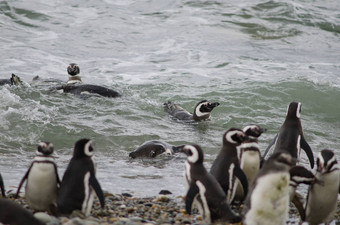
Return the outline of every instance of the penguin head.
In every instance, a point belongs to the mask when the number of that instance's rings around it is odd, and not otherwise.
[[[77,64],[73,63],[72,63],[67,67],[67,71],[70,76],[75,76],[79,74],[80,73],[80,69]]]
[[[227,130],[224,135],[223,138],[223,144],[225,144],[229,143],[237,146],[242,144],[245,141],[249,140],[249,137],[240,129],[234,128],[230,128],[232,129]]]
[[[23,83],[20,78],[21,77],[19,77],[12,73],[10,80],[11,85],[13,85],[18,86],[23,84]]]
[[[288,107],[287,110],[287,118],[300,118],[301,109],[301,105],[302,106],[300,102],[291,102]]]
[[[197,145],[184,145],[180,151],[187,155],[187,160],[189,163],[196,164],[202,164],[204,159],[204,157],[202,149]]]
[[[89,139],[81,139],[77,141],[74,148],[73,156],[74,158],[87,157],[92,157],[94,153],[94,150],[92,146],[92,141]]]
[[[290,185],[295,187],[299,184],[301,183],[308,184],[313,184],[316,180],[316,179],[313,173],[309,170],[302,166],[294,166],[289,170],[290,176]]]
[[[243,128],[243,132],[248,136],[258,138],[262,133],[267,131],[267,129],[265,128],[261,128],[260,126],[252,124],[251,124],[249,125],[248,125]]]
[[[37,149],[36,154],[39,155],[46,155],[44,156],[50,155],[52,154],[54,150],[53,145],[52,143],[48,142],[41,141],[38,146]]]
[[[317,158],[317,171],[322,174],[328,173],[339,169],[339,167],[334,153],[332,150],[324,149],[319,154]]]
[[[194,113],[194,117],[195,115],[197,119],[198,118],[206,119],[210,117],[210,113],[215,107],[219,105],[219,103],[217,102],[212,103],[206,100],[202,100],[204,101],[201,101],[196,105]]]

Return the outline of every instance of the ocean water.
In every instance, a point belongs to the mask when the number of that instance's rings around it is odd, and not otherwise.
[[[284,120],[288,103],[299,100],[302,104],[301,118],[305,137],[316,157],[321,148],[333,149],[340,160],[340,5],[337,0],[241,1],[192,1],[146,0],[60,1],[17,0],[13,1],[0,1],[0,78],[8,78],[12,72],[21,77],[26,83],[25,87],[0,86],[0,171],[4,179],[6,188],[15,190],[34,156],[37,144],[41,140],[49,141],[54,144],[56,160],[61,178],[71,157],[74,144],[80,138],[91,138],[95,144],[98,179],[104,190],[116,193],[129,192],[137,196],[155,196],[162,189],[167,189],[176,196],[185,195],[183,172],[185,159],[183,155],[156,158],[151,160],[129,159],[128,154],[147,140],[163,140],[173,144],[192,143],[199,144],[205,151],[205,164],[208,169],[221,147],[223,132],[232,127],[241,128],[249,123],[261,125],[269,130],[259,138],[260,146],[263,151],[274,137]],[[116,90],[122,94],[121,98],[112,99],[96,97],[85,99],[73,95],[50,92],[46,86],[34,86],[31,81],[36,74],[43,78],[67,79],[66,69],[69,63],[78,63],[84,82],[106,86]],[[165,113],[161,104],[170,100],[176,102],[189,111],[202,99],[221,102],[219,106],[213,110],[211,120],[193,124],[180,123]],[[302,164],[308,166],[306,155],[302,153]]]

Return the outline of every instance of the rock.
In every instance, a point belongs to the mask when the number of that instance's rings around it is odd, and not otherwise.
[[[162,190],[158,193],[161,195],[169,195],[173,193],[167,190]]]

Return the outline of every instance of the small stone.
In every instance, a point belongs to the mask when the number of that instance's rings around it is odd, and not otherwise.
[[[122,196],[127,197],[132,197],[132,195],[128,193],[122,193]]]
[[[161,195],[169,195],[173,193],[167,190],[162,190],[158,193]]]
[[[158,196],[155,200],[154,198],[153,202],[169,202],[170,200],[167,196],[163,195]]]

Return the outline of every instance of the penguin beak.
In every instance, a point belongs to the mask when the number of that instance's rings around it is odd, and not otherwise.
[[[267,129],[265,128],[260,128],[259,130],[260,134],[261,134],[267,131]]]
[[[184,148],[185,145],[181,145],[176,147],[176,151],[175,152],[183,153],[186,154],[186,152]]]
[[[210,109],[211,109],[211,110],[220,105],[220,103],[216,102],[212,103],[211,103],[206,106]]]

